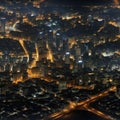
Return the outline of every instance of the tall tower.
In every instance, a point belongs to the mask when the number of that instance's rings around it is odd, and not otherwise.
[[[79,45],[77,47],[76,45],[75,52],[76,64],[77,70],[82,70],[80,69],[84,68],[83,59],[81,49]]]
[[[80,57],[81,59],[81,50],[80,46],[76,46],[75,50],[76,58],[77,62],[79,59]]]
[[[0,18],[0,33],[5,33],[5,26],[6,18]]]
[[[120,100],[120,85],[117,85],[117,88],[116,95]]]
[[[66,52],[65,55],[65,62],[66,64],[70,64],[70,52]]]
[[[117,25],[119,29],[119,35],[120,33],[120,22],[117,22]]]

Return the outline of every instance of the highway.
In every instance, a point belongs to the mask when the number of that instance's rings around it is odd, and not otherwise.
[[[90,108],[90,103],[91,103],[99,99],[108,95],[109,95],[109,92],[114,91],[116,91],[116,86],[113,86],[108,89],[93,96],[92,96],[89,98],[83,101],[77,103],[75,102],[70,102],[70,104],[64,108],[64,109],[59,112],[53,113],[55,114],[50,115],[48,119],[55,120],[62,118],[66,115],[65,114],[69,113],[71,110],[75,109],[79,109],[88,111],[93,113],[107,120],[113,120],[115,119],[110,116],[102,112],[91,107]]]

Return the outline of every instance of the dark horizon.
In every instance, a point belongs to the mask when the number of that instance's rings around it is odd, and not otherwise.
[[[63,4],[68,5],[66,4],[71,5],[75,6],[73,5],[77,6],[76,5],[78,6],[83,5],[105,5],[114,3],[114,1],[112,0],[96,0],[98,1],[94,0],[75,0],[77,1],[69,0],[63,0],[65,1],[57,0],[49,0],[47,1],[53,2],[59,4]]]

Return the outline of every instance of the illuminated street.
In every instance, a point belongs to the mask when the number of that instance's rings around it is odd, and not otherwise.
[[[103,113],[102,112],[90,107],[90,103],[91,103],[102,97],[109,95],[109,92],[114,91],[115,92],[116,91],[116,87],[114,86],[105,91],[96,95],[91,97],[84,101],[76,103],[77,102],[70,103],[70,105],[66,107],[60,112],[54,114],[50,116],[50,119],[55,119],[56,120],[57,119],[64,118],[65,114],[68,113],[74,109],[79,109],[83,110],[83,109],[91,112],[98,115],[99,116],[105,119],[109,120],[113,120],[115,119],[110,116]]]

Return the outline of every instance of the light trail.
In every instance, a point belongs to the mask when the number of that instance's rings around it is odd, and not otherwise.
[[[39,61],[40,56],[39,55],[39,51],[38,44],[36,42],[35,44],[36,55],[35,59],[34,59],[29,67],[30,68],[36,67],[36,62]],[[30,73],[31,75],[31,73],[28,69],[28,73]],[[37,75],[32,75],[35,76]]]
[[[93,96],[90,98],[82,102],[78,103],[78,106],[83,106],[81,105],[89,104],[95,101],[100,98],[108,95],[110,91],[116,91],[116,86],[113,86],[111,87],[105,91]]]
[[[48,43],[46,43],[46,47],[48,50],[47,59],[51,61],[53,63],[54,62],[54,58],[51,50]]]
[[[24,42],[21,38],[21,40],[19,40],[19,42],[23,49],[26,55],[26,56],[30,57],[29,56],[28,52],[24,44]]]
[[[32,68],[36,67],[36,60],[33,60],[31,64],[30,66],[29,64],[29,68]]]
[[[109,24],[115,27],[118,27],[118,24],[116,22],[110,21],[109,20]]]
[[[93,90],[95,86],[95,85],[90,86],[86,86],[74,85],[70,84],[72,83],[67,83],[67,87],[69,88],[82,89],[89,90]]]
[[[100,32],[104,29],[104,26],[101,26],[98,30],[97,32],[99,33]]]
[[[21,21],[17,20],[13,25],[13,28],[16,29],[16,25]]]
[[[39,44],[35,43],[36,55],[36,61],[39,61],[39,50],[38,45]]]
[[[86,110],[92,113],[96,114],[96,115],[101,117],[101,116],[107,120],[113,120],[115,119],[110,116],[96,109],[91,107],[87,107],[86,109],[88,109]]]
[[[24,44],[24,42],[21,38],[21,40],[19,40],[20,45],[21,45],[27,57],[29,57],[29,54]]]
[[[99,99],[100,98],[104,97],[108,95],[110,91],[116,91],[116,86],[113,86],[111,87],[105,91],[93,96],[92,97],[80,102],[76,103],[77,102],[72,102],[72,104],[71,103],[62,110],[59,112],[57,112],[53,114],[50,116],[49,117],[50,119],[55,120],[59,118],[64,116],[65,114],[70,112],[72,110],[77,108],[82,109],[84,109],[98,115],[103,118],[107,119],[108,120],[114,120],[112,117],[106,114],[102,113],[102,112],[97,110],[97,113],[94,108],[90,109],[89,107],[90,103],[91,103]],[[72,105],[72,107],[70,106]]]

